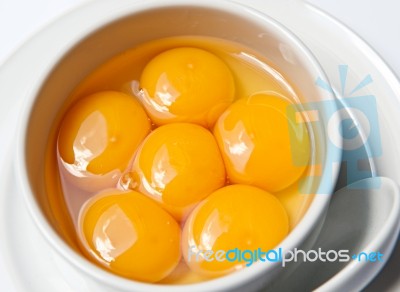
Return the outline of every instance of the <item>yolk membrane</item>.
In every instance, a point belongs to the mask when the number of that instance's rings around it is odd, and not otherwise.
[[[149,120],[144,110],[138,101],[133,97],[123,93],[114,91],[104,91],[79,99],[69,110],[63,119],[59,133],[58,142],[58,150],[62,160],[66,163],[74,166],[77,171],[86,171],[93,174],[104,174],[116,169],[124,171],[139,145],[150,131],[151,125]]]
[[[230,250],[244,251],[249,250],[253,251],[259,249],[265,252],[276,247],[286,236],[289,230],[288,217],[284,208],[278,199],[273,195],[257,187],[245,185],[230,185],[218,190],[213,193],[194,209],[185,224],[182,237],[182,249],[184,258],[190,269],[201,274],[211,276],[220,276],[244,267],[248,262],[243,257],[240,261],[238,254],[234,261],[222,260],[224,256],[221,251],[226,253]],[[234,258],[233,254],[227,254],[230,259]]]
[[[84,252],[102,266],[121,276],[136,280],[147,282],[155,282],[162,279],[172,272],[179,262],[181,257],[180,242],[180,228],[176,221],[165,211],[150,199],[143,195],[133,191],[120,193],[116,190],[93,197],[86,205],[80,215],[80,231],[82,239]]]
[[[207,127],[213,126],[218,117],[234,99],[235,92],[235,88],[233,76],[229,68],[223,61],[213,54],[202,49],[189,47],[181,47],[168,50],[156,56],[147,64],[142,73],[140,79],[140,87],[144,94],[138,94],[141,100],[151,118],[157,125],[161,125],[172,122],[192,122]]]
[[[295,113],[295,106],[287,100],[279,96],[260,93],[239,100],[232,104],[221,116],[214,127],[214,134],[221,150],[229,180],[234,183],[248,184],[257,186],[269,192],[276,192],[286,188],[299,179],[309,163],[310,155],[310,140],[306,124],[302,121],[297,119]]]
[[[192,207],[211,193],[225,184],[225,170],[222,158],[216,142],[213,136],[209,131],[198,125],[186,123],[175,123],[162,126],[153,131],[145,140],[136,155],[131,173],[132,185],[134,189],[149,196],[157,201],[180,221]]]

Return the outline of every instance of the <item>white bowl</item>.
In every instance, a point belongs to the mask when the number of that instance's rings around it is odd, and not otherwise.
[[[23,114],[19,131],[17,158],[17,172],[20,186],[29,210],[36,224],[53,249],[57,262],[70,283],[83,277],[87,287],[94,291],[194,291],[228,290],[232,291],[255,290],[273,281],[283,270],[278,263],[257,263],[239,272],[205,282],[187,285],[162,285],[141,283],[119,277],[96,266],[69,246],[59,231],[50,209],[44,186],[44,164],[47,140],[54,120],[72,89],[89,73],[111,57],[141,43],[158,38],[179,35],[194,35],[213,36],[241,43],[263,54],[275,64],[285,76],[295,84],[297,92],[305,99],[301,100],[306,110],[309,101],[314,101],[313,109],[318,111],[320,122],[310,124],[315,140],[315,157],[321,158],[322,175],[316,182],[316,195],[306,214],[301,221],[280,245],[283,250],[291,250],[295,248],[305,248],[313,243],[321,228],[338,172],[337,163],[341,157],[341,139],[335,136],[332,142],[327,132],[327,124],[339,124],[339,116],[332,114],[336,109],[331,96],[318,88],[314,83],[318,76],[326,80],[324,73],[311,53],[293,34],[269,17],[250,8],[228,1],[160,1],[147,1],[137,2],[117,0],[113,9],[105,14],[94,10],[87,14],[84,22],[75,22],[72,16],[69,25],[61,37],[68,37],[69,45],[59,50],[57,56],[45,70],[45,74],[35,77],[34,87],[26,96],[26,108]]]

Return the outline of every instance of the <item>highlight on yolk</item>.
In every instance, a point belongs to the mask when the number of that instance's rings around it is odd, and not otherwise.
[[[232,261],[227,260],[226,255],[230,259],[234,259],[234,254],[225,254],[231,250],[243,251],[248,250],[254,251],[259,249],[264,252],[276,248],[288,233],[289,229],[288,217],[284,208],[275,196],[257,187],[245,185],[230,185],[215,191],[199,205],[195,209],[191,214],[185,224],[182,236],[182,248],[183,256],[187,264],[193,271],[210,276],[220,276],[242,268],[249,262],[243,259],[239,261],[239,257]]]
[[[163,52],[152,59],[146,66],[141,75],[139,85],[141,89],[137,93],[152,120],[158,125],[161,125],[172,122],[192,122],[207,127],[212,127],[219,116],[234,99],[235,89],[233,76],[227,65],[219,58],[213,54],[202,49],[189,47],[179,47]]]
[[[62,165],[74,180],[93,175],[105,175],[116,171],[121,172],[125,170],[139,145],[150,131],[151,124],[144,110],[138,101],[133,97],[123,93],[114,91],[104,91],[80,99],[68,110],[61,124],[57,144],[59,156]],[[81,187],[90,188],[86,183],[80,183]],[[102,182],[98,182],[100,189],[105,187]],[[109,179],[112,181],[115,175],[111,175]]]
[[[186,123],[175,123],[162,126],[153,131],[144,141],[135,157],[132,170],[129,174],[131,181],[130,185],[134,189],[149,196],[157,201],[177,219],[181,220],[192,207],[211,193],[225,184],[225,170],[222,158],[216,142],[213,136],[209,131],[198,125]]]
[[[214,127],[214,134],[221,150],[229,180],[234,183],[239,183],[255,185],[270,192],[276,192],[286,188],[299,179],[309,163],[310,155],[310,141],[306,123],[296,119],[295,106],[283,97],[260,93],[239,100],[232,104],[221,116]]]
[[[134,191],[119,193],[115,190],[94,197],[86,204],[81,212],[79,222],[79,230],[84,252],[102,266],[118,275],[139,281],[150,282],[157,282],[170,274],[180,261],[181,253],[180,246],[181,232],[178,224],[170,215],[150,199],[143,195]]]

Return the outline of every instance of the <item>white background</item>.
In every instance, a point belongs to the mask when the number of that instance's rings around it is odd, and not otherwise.
[[[394,0],[308,0],[312,3],[321,8],[340,20],[358,34],[377,51],[398,76],[400,75],[400,1]],[[89,0],[0,0],[0,65],[20,46],[30,37],[41,28],[55,19],[62,14],[72,9],[82,3]],[[11,282],[7,274],[7,268],[2,262],[0,254],[0,291],[11,292],[15,291]],[[301,0],[291,0],[294,1],[303,1]]]

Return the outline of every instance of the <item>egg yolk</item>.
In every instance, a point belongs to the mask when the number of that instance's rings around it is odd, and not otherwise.
[[[194,124],[184,123],[175,123],[162,126],[153,131],[144,141],[135,158],[132,170],[129,175],[132,180],[131,187],[153,198],[180,221],[193,206],[212,192],[225,184],[225,170],[222,158],[213,135],[203,127]]]
[[[288,217],[284,208],[275,196],[261,189],[246,185],[230,185],[214,192],[199,205],[195,209],[189,217],[185,224],[182,237],[182,248],[185,261],[193,271],[210,276],[219,276],[244,267],[247,263],[248,255],[240,259],[238,254],[234,260],[234,252],[242,252],[246,250],[254,251],[259,249],[264,252],[276,248],[288,233],[289,228]]]
[[[139,92],[138,96],[142,101],[150,117],[157,125],[161,125],[172,122],[192,122],[206,127],[214,125],[218,117],[234,99],[235,88],[232,73],[225,63],[219,58],[213,54],[202,49],[189,47],[182,47],[169,50],[162,53],[153,58],[146,66],[141,74],[140,81],[141,95]]]
[[[294,105],[282,97],[260,93],[238,100],[223,113],[215,125],[214,134],[221,150],[229,180],[234,183],[239,183],[255,185],[270,192],[277,192],[287,187],[299,179],[306,168],[310,158],[310,142],[306,124],[296,118]]]
[[[84,208],[80,215],[80,234],[82,238],[84,252],[102,266],[121,276],[140,281],[151,282],[159,281],[172,272],[179,262],[181,257],[180,242],[180,228],[176,221],[165,211],[150,199],[139,193],[133,191],[122,193],[117,192],[99,195],[91,199]]]
[[[138,146],[150,131],[151,125],[149,120],[144,110],[140,104],[135,98],[123,93],[112,91],[103,91],[78,100],[68,111],[63,119],[59,133],[58,142],[58,149],[60,157],[64,162],[73,166],[76,172],[88,172],[94,174],[104,174],[116,169],[122,171],[126,168]]]

